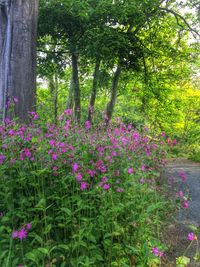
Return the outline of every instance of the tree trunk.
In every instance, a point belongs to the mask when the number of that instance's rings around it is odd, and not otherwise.
[[[72,54],[72,84],[74,99],[74,112],[76,121],[78,121],[79,123],[81,116],[81,109],[80,92],[79,82],[78,71],[78,60],[77,55],[74,51]]]
[[[54,106],[53,113],[54,121],[55,125],[57,124],[58,110],[58,77],[56,73],[55,76],[55,80],[54,77],[49,80],[49,85],[52,98],[53,102],[53,108]]]
[[[67,103],[67,109],[73,109],[73,79],[71,78],[69,90],[69,93]]]
[[[118,83],[119,81],[120,76],[122,69],[120,64],[118,64],[116,71],[115,71],[112,83],[111,92],[111,97],[109,103],[107,104],[106,113],[106,123],[108,123],[109,122],[111,118],[113,113],[116,100],[117,96]]]
[[[95,65],[95,69],[93,75],[93,83],[91,95],[90,100],[88,112],[88,121],[92,122],[92,117],[94,110],[95,103],[96,97],[98,87],[99,73],[100,65],[100,61],[98,58]]]
[[[38,4],[38,0],[0,0],[0,75],[0,104],[1,120],[4,120],[8,112],[8,107],[7,102],[13,101],[14,97],[18,100],[14,107],[15,115],[19,117],[21,121],[28,121],[28,111],[35,110],[36,80],[36,47]]]

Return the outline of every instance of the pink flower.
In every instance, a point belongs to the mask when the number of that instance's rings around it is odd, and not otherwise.
[[[102,164],[98,167],[99,172],[100,171],[102,172],[100,173],[105,173],[106,171],[106,166]]]
[[[191,241],[195,240],[195,236],[196,237],[194,233],[189,233],[187,238],[190,242]]]
[[[106,183],[108,180],[108,178],[106,177],[102,177],[101,181],[104,183]]]
[[[85,182],[81,182],[80,187],[80,188],[83,192],[86,188],[87,190],[87,183]]]
[[[18,103],[18,98],[17,97],[13,97],[13,99],[14,103]]]
[[[152,250],[152,252],[155,256],[162,257],[164,256],[164,252],[160,251],[157,247],[153,247]]]
[[[1,154],[0,157],[0,164],[4,164],[3,163],[5,160],[6,158],[7,157]]]
[[[20,231],[15,230],[14,229],[12,233],[12,237],[13,239],[20,238],[18,239],[22,240],[27,237],[28,231],[31,229],[32,225],[31,223],[27,223],[27,224],[24,225],[26,226],[23,225]]]
[[[72,166],[73,172],[77,172],[79,168],[79,167],[78,163],[73,163]]]
[[[159,249],[157,247],[153,247],[152,249],[152,253],[156,256],[159,256]]]
[[[20,160],[23,161],[24,159],[24,154],[22,153],[20,153]]]
[[[77,173],[76,178],[76,180],[80,182],[82,179],[82,174],[81,173]]]
[[[140,134],[138,132],[134,132],[132,136],[135,141],[138,141],[140,137]]]
[[[27,222],[26,227],[28,231],[31,229],[32,226],[32,223],[28,223]]]
[[[66,109],[64,112],[65,115],[71,116],[72,114],[72,109]]]
[[[54,152],[52,155],[52,160],[55,161],[57,160],[57,156]]]
[[[128,172],[127,170],[128,174],[130,174],[134,172],[133,168],[128,168]]]
[[[103,187],[104,190],[108,190],[110,188],[110,184],[104,184]]]
[[[177,197],[181,197],[182,198],[184,194],[183,195],[183,191],[180,191],[176,193],[176,194]]]
[[[181,178],[183,182],[185,182],[187,177],[186,178],[186,173],[184,171],[180,171],[178,174]]]
[[[66,124],[64,128],[67,132],[69,130],[71,121],[69,119],[68,121],[67,119]]]
[[[145,179],[143,178],[141,178],[140,181],[141,184],[144,184],[145,183]]]
[[[121,140],[124,146],[125,145],[126,145],[128,141],[126,138],[122,137]]]
[[[174,147],[177,143],[177,140],[175,138],[173,141],[173,142]]]
[[[18,237],[21,241],[22,240],[27,237],[27,232],[23,226],[20,231],[18,233]]]
[[[91,125],[90,121],[86,121],[85,124],[85,125],[86,130],[89,130],[91,126]]]
[[[164,252],[160,251],[159,253],[159,257],[163,257],[164,256]]]
[[[96,171],[94,170],[87,170],[87,173],[91,176],[89,177],[94,177],[94,176],[96,173]]]
[[[189,205],[188,200],[185,200],[183,203],[183,208],[187,209]]]
[[[33,120],[37,120],[39,117],[39,116],[36,112],[32,111],[34,112],[28,112],[31,116]]]
[[[24,148],[24,152],[26,156],[26,157],[30,158],[31,157],[31,153],[29,149],[28,148]]]
[[[141,169],[144,173],[145,169],[145,165],[142,165],[141,168]]]
[[[181,191],[179,191],[179,196],[182,197],[183,197],[183,192]]]
[[[14,239],[18,238],[18,231],[17,230],[13,230],[12,235],[13,240]]]
[[[8,145],[7,144],[3,144],[2,147],[2,148],[7,149],[8,147]]]
[[[124,191],[124,189],[122,188],[117,188],[116,191],[117,192],[119,193]]]
[[[120,132],[118,128],[116,128],[115,127],[114,132],[117,137],[120,133]]]
[[[132,125],[130,123],[127,128],[129,130],[133,129],[132,128]]]
[[[114,151],[112,151],[111,154],[113,156],[117,156],[117,153]]]
[[[52,147],[55,143],[55,140],[50,140],[49,143]]]

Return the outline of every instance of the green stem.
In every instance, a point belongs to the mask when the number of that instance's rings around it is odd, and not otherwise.
[[[193,243],[194,240],[192,240],[188,247],[186,249],[182,256],[183,257],[184,257],[190,248]]]
[[[10,238],[9,251],[8,257],[7,258],[6,267],[9,267],[10,257],[11,257],[12,247],[13,240],[14,239]]]

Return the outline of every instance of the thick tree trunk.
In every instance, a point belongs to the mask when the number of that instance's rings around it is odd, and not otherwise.
[[[107,104],[106,113],[106,123],[108,123],[109,122],[111,118],[113,113],[116,100],[117,96],[118,83],[119,81],[120,76],[122,69],[120,65],[120,63],[117,67],[116,71],[115,71],[112,83],[111,91],[111,95],[109,103]]]
[[[14,107],[15,115],[17,116],[23,121],[28,121],[28,111],[35,110],[36,78],[36,41],[38,6],[38,0],[4,0],[4,2],[0,0],[0,102],[1,120],[4,120],[8,112],[8,107],[7,102],[12,101],[14,97],[18,100]]]
[[[79,123],[81,116],[81,109],[80,92],[79,82],[78,69],[78,60],[77,55],[74,51],[72,54],[72,83],[74,99],[74,112],[76,121],[78,121]]]
[[[95,103],[96,97],[98,87],[99,73],[100,65],[100,61],[98,58],[95,65],[95,69],[93,75],[93,83],[91,95],[90,100],[88,112],[88,121],[92,122],[92,117],[94,110]]]

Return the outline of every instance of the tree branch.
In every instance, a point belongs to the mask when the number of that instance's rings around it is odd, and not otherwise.
[[[159,9],[168,13],[170,13],[174,15],[177,21],[178,22],[178,18],[182,20],[189,30],[193,33],[198,34],[196,35],[200,36],[199,32],[192,28],[188,22],[183,16],[176,12],[170,9],[166,8],[161,8]],[[183,28],[179,23],[177,23],[177,24]]]

